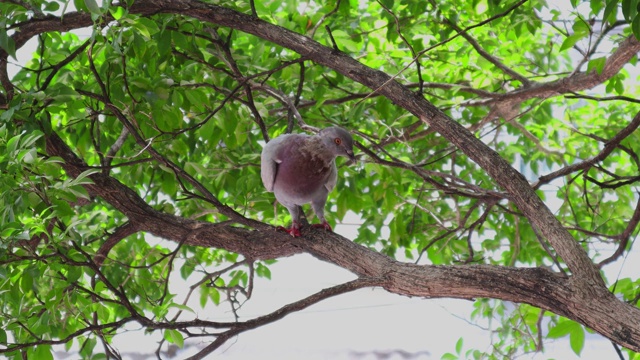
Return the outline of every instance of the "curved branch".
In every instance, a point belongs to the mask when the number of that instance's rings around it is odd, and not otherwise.
[[[186,219],[163,213],[152,208],[135,192],[117,180],[102,173],[94,173],[90,177],[94,183],[85,185],[89,194],[101,197],[107,202],[128,217],[139,231],[147,232],[163,238],[179,242],[184,240],[186,245],[222,248],[241,254],[250,259],[257,260],[290,256],[301,252],[301,250],[282,240],[289,237],[283,233],[270,232],[273,228],[268,225],[252,220],[253,223],[259,224],[258,228],[264,232],[260,233],[248,229],[232,226],[231,222],[226,222],[214,224]],[[48,155],[61,157],[64,161],[63,167],[69,176],[74,178],[90,167],[74,153],[54,131],[46,136],[46,147]]]
[[[122,240],[128,236],[134,234],[138,231],[136,227],[132,225],[133,224],[129,222],[117,228],[115,232],[109,236],[105,242],[101,245],[93,259],[93,260],[99,268],[103,263],[111,249],[116,245]]]
[[[597,155],[582,162],[576,163],[540,177],[536,183],[532,185],[532,189],[537,189],[542,185],[547,183],[559,177],[567,175],[573,172],[586,169],[603,160],[613,152],[613,150],[617,148],[623,140],[634,132],[640,125],[640,112],[638,112],[627,126],[616,134],[615,136],[605,143],[604,149]]]
[[[445,17],[443,17],[445,22],[459,34],[475,49],[477,53],[495,66],[499,69],[504,73],[512,78],[521,82],[525,88],[529,87],[531,85],[531,81],[514,70],[510,68],[504,64],[497,58],[489,53],[485,50],[480,45],[469,33],[469,31],[465,31],[458,26],[452,21]],[[523,4],[522,2],[518,7]]]
[[[135,218],[140,231],[145,231],[175,242],[198,246],[223,248],[243,255],[248,259],[271,259],[307,252],[319,259],[335,264],[370,282],[362,286],[379,286],[393,293],[410,296],[474,299],[480,296],[530,304],[570,318],[586,325],[629,349],[640,350],[640,310],[620,301],[603,287],[585,287],[581,279],[566,277],[541,268],[518,268],[483,265],[432,266],[402,263],[335,234],[309,227],[302,228],[304,237],[292,239],[289,235],[269,230],[270,226],[263,224],[264,230],[253,231],[236,227],[230,222],[211,224],[162,213],[152,208],[130,189],[116,180],[101,173],[90,175],[94,183],[84,185],[90,193],[101,197],[127,216]],[[46,136],[47,151],[50,155],[61,157],[64,161],[63,167],[70,176],[76,176],[87,169],[87,165],[75,155],[54,132]],[[226,324],[197,321],[173,324],[174,328],[183,328],[187,326],[212,326],[216,328],[230,328]],[[144,326],[155,327],[160,325],[145,321]],[[161,328],[171,328],[166,324],[161,324]]]
[[[377,0],[378,5],[382,7],[390,16],[394,18],[395,24],[395,29],[398,36],[410,51],[412,56],[413,61],[416,65],[416,70],[417,76],[419,83],[419,89],[418,91],[421,95],[423,92],[423,86],[424,82],[422,76],[421,65],[419,57],[414,48],[411,44],[405,37],[402,33],[401,29],[400,20],[396,14],[379,0]]]
[[[605,82],[619,72],[640,50],[640,42],[633,35],[624,40],[606,61],[601,73],[595,70],[588,72],[578,72],[554,81],[539,83],[507,93],[499,98],[483,100],[466,104],[466,106],[487,106],[501,102],[512,104],[520,103],[526,100],[534,98],[544,99],[568,93],[572,94],[578,92],[590,89]]]
[[[624,231],[616,237],[619,241],[619,245],[613,254],[609,257],[601,261],[598,265],[599,267],[603,267],[603,266],[613,262],[619,258],[625,251],[632,233],[635,229],[640,221],[640,196],[636,205],[635,210]]]
[[[216,340],[204,348],[198,353],[187,359],[190,360],[198,360],[203,358],[218,348],[230,338],[243,332],[249,330],[274,322],[283,318],[288,314],[299,311],[328,298],[353,291],[362,288],[374,286],[380,282],[373,279],[364,278],[360,278],[355,280],[328,288],[322,290],[301,300],[288,304],[277,310],[267,315],[239,323],[232,323],[231,329],[219,335]]]

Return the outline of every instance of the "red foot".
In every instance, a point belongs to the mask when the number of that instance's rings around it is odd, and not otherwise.
[[[328,231],[333,231],[331,226],[325,221],[324,222],[319,224],[315,224],[311,225],[312,227],[319,228],[323,228]]]
[[[299,229],[295,227],[292,226],[290,229],[287,229],[281,226],[279,226],[275,229],[279,231],[284,231],[290,234],[291,236],[296,237],[300,237],[301,235],[301,233]]]

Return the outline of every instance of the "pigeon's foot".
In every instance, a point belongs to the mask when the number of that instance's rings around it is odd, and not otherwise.
[[[279,226],[275,229],[278,231],[284,231],[290,234],[291,236],[296,237],[300,237],[301,235],[300,229],[294,226],[293,226],[289,229],[285,228],[281,226]]]
[[[331,226],[325,221],[322,222],[322,223],[310,225],[313,227],[318,228],[322,228],[328,231],[333,231]]]

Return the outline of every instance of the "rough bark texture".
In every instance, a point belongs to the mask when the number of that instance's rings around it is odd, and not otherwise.
[[[135,231],[149,232],[163,238],[192,245],[223,248],[243,255],[250,259],[266,259],[284,257],[305,251],[322,260],[336,264],[367,280],[366,286],[380,286],[391,292],[408,296],[468,298],[486,297],[530,304],[576,320],[619,344],[635,351],[640,351],[640,309],[618,300],[605,287],[598,271],[585,252],[553,215],[522,176],[494,151],[477,139],[466,129],[445,115],[425,99],[394,80],[388,75],[365,66],[350,57],[303,36],[235,11],[190,0],[174,1],[138,1],[129,11],[143,15],[158,13],[178,13],[218,25],[234,28],[288,48],[317,63],[328,67],[382,94],[424,121],[480,165],[506,190],[510,198],[551,244],[569,268],[571,276],[563,276],[541,268],[514,268],[482,265],[428,266],[401,263],[334,234],[305,228],[301,239],[294,239],[265,225],[254,231],[238,227],[231,223],[210,224],[177,217],[156,211],[131,190],[113,178],[103,174],[92,174],[93,185],[87,185],[90,194],[101,197],[128,217]],[[621,49],[610,58],[598,79],[581,73],[562,81],[566,89],[587,88],[592,81],[600,81],[616,73],[640,48],[640,44],[633,38],[620,45]],[[47,152],[64,160],[64,168],[71,177],[89,168],[54,132],[47,136]],[[22,29],[20,37],[29,38],[29,31],[36,33],[46,30],[68,30],[66,22],[74,20],[73,28],[91,24],[89,14],[65,15],[65,23],[48,18],[28,29]],[[547,83],[528,87],[510,96],[518,97],[529,91],[544,97],[547,92],[558,92],[558,84]],[[6,54],[1,54],[0,58],[6,62]]]

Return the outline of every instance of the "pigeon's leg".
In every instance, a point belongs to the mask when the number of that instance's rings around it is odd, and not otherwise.
[[[323,196],[321,196],[317,199],[311,202],[312,207],[314,211],[320,222],[319,224],[313,224],[312,227],[320,228],[324,228],[325,230],[332,231],[331,226],[327,222],[324,216],[324,208],[326,203],[328,192]]]
[[[298,205],[286,206],[291,215],[292,220],[292,224],[291,228],[287,229],[281,226],[277,227],[276,230],[285,231],[294,237],[299,237],[301,236],[299,219],[300,213]]]
[[[333,231],[332,228],[328,222],[327,223],[325,219],[322,223],[317,224],[313,224],[310,226],[317,228],[323,228],[328,231]]]
[[[294,221],[292,224],[291,228],[288,229],[284,227],[280,226],[279,226],[275,229],[279,231],[284,231],[290,234],[291,236],[296,237],[300,237],[301,235],[299,224],[298,222]]]

